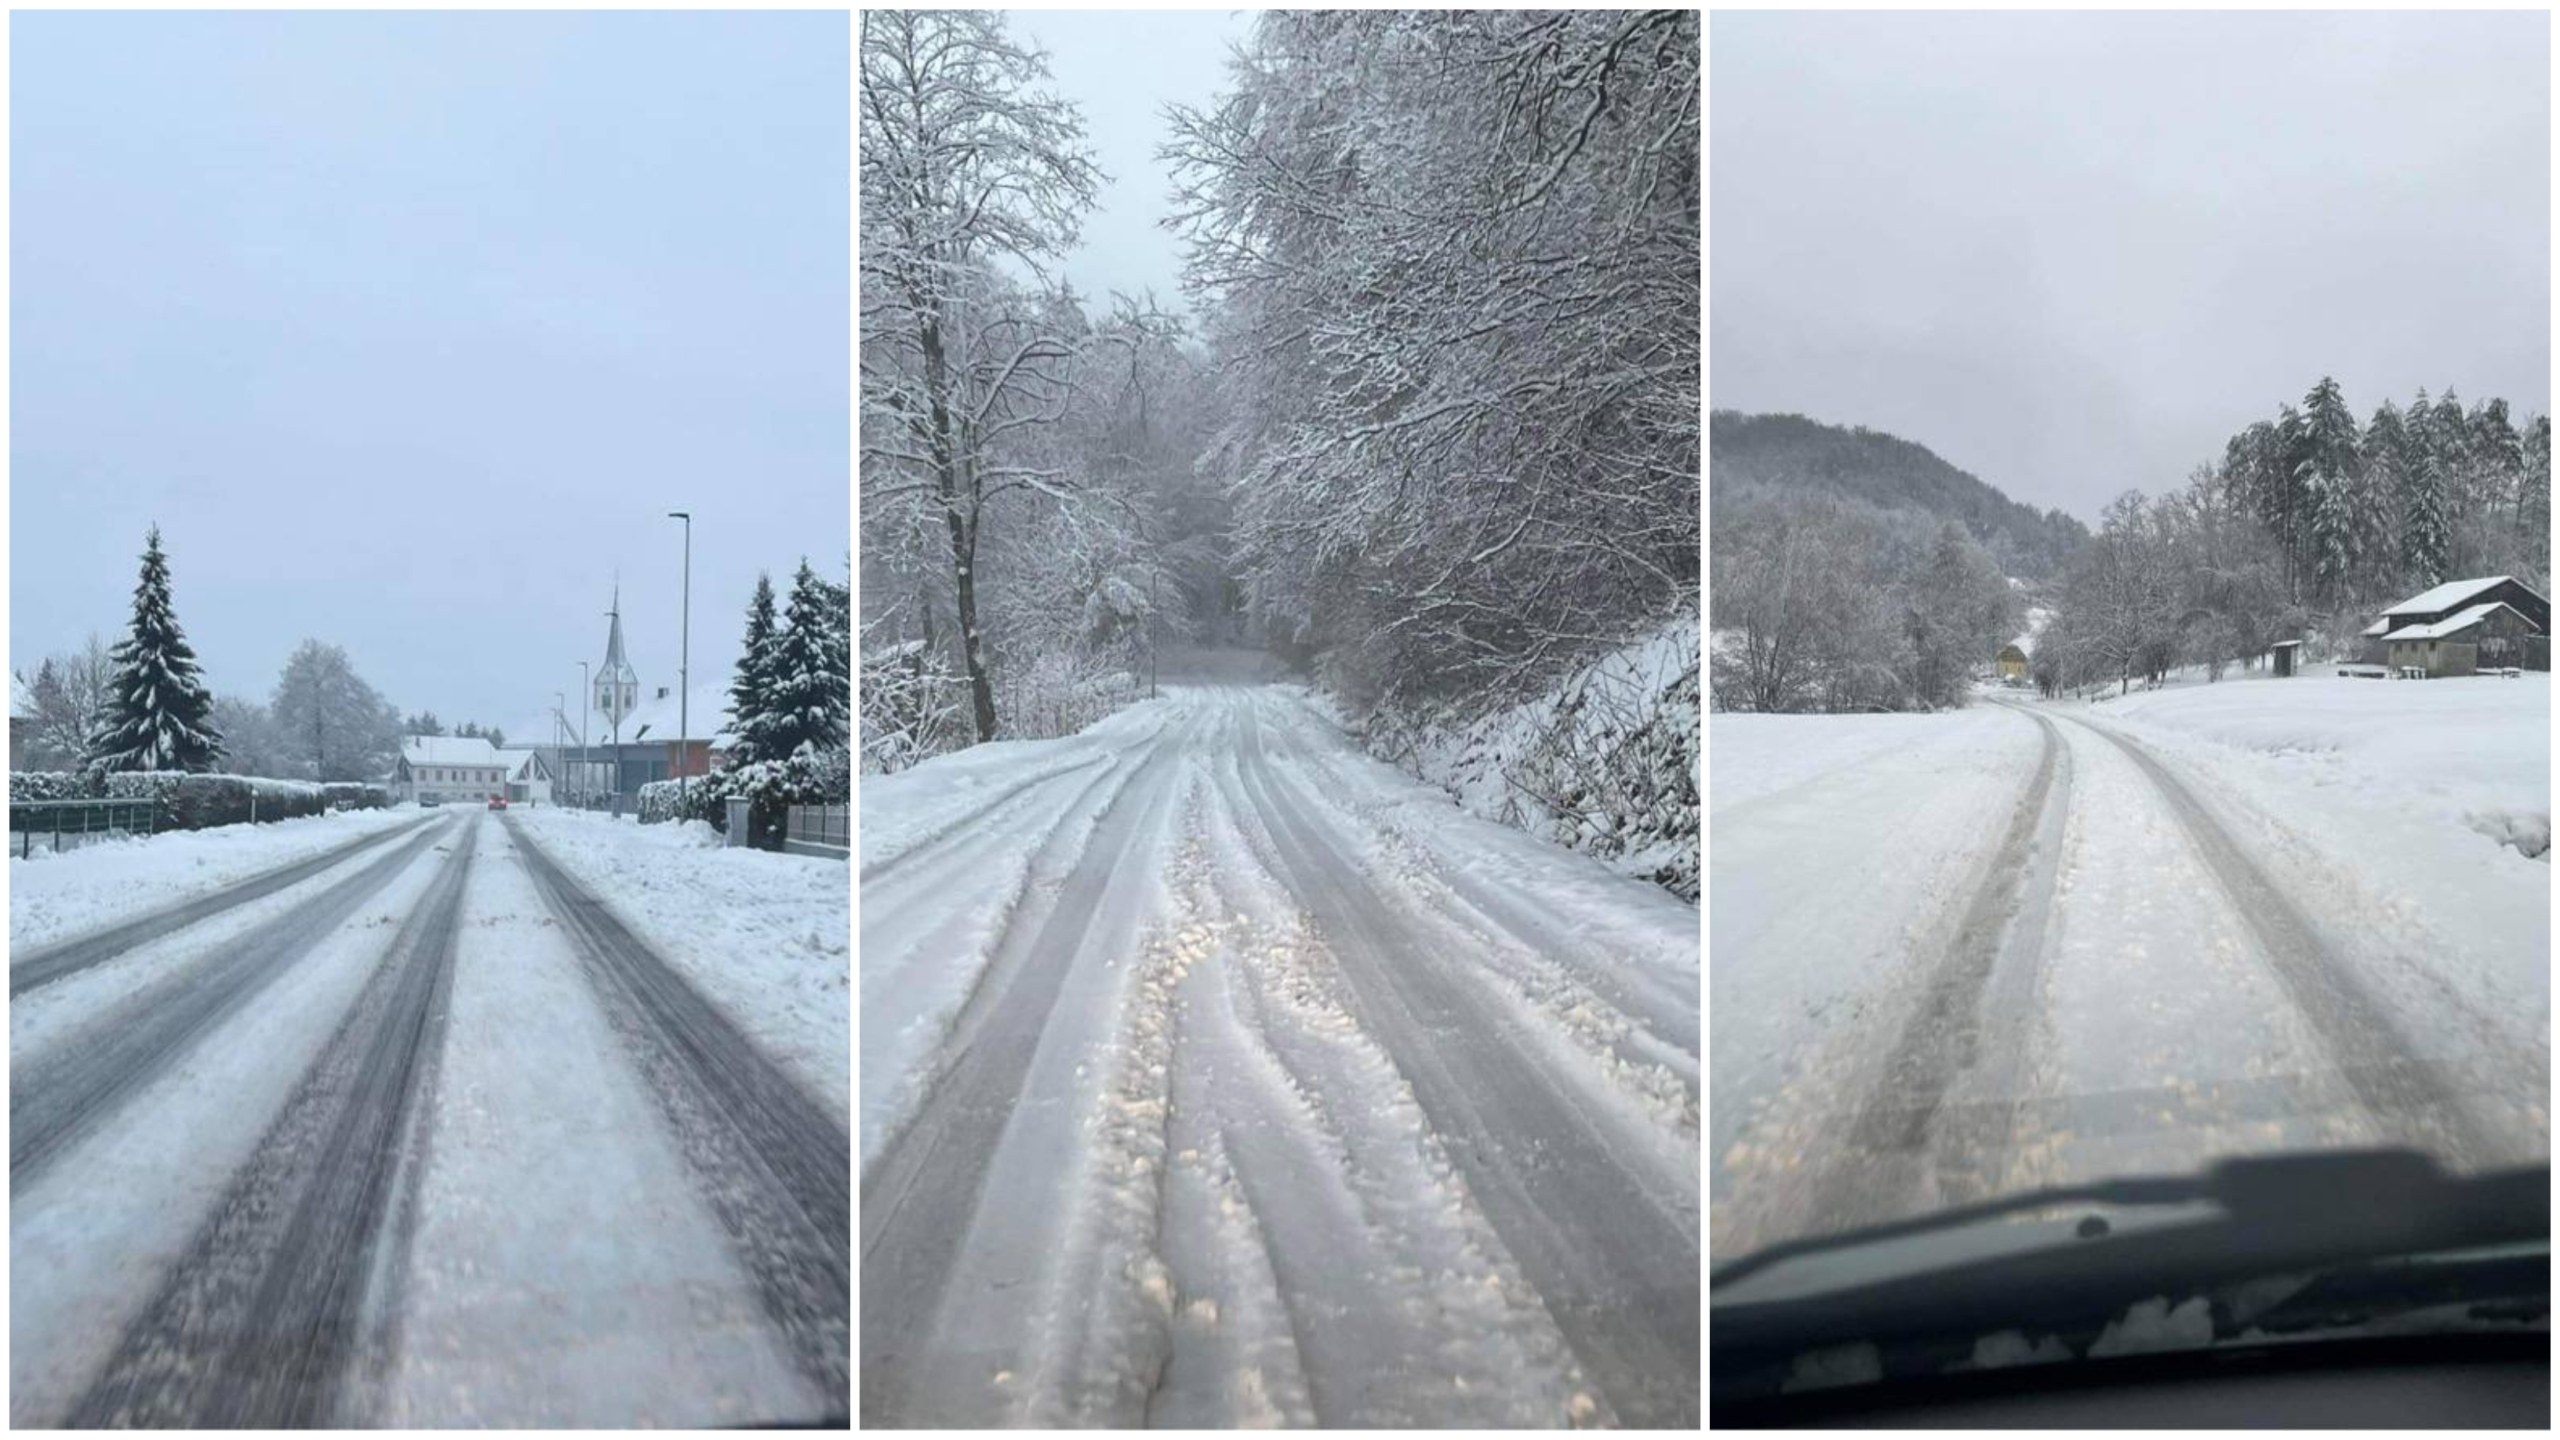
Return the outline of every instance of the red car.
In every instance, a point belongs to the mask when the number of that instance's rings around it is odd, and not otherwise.
[[[487,809],[494,811],[502,811],[508,808],[508,801],[502,795],[493,795],[488,798]]]

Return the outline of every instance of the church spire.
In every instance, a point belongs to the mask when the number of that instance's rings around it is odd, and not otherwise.
[[[619,612],[618,576],[614,588],[607,651],[595,678],[595,705],[614,729],[618,744],[620,722],[637,707],[637,678],[625,655]]]

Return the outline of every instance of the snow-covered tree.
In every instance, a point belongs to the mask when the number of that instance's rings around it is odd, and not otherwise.
[[[773,590],[768,577],[760,572],[751,600],[745,633],[729,692],[729,729],[733,738],[732,765],[780,756],[767,756],[760,747],[769,730],[764,721],[767,705],[777,687],[773,672],[777,631]]]
[[[230,774],[285,778],[297,773],[296,766],[265,705],[255,699],[231,695],[220,695],[215,698],[213,714],[226,742],[225,771]]]
[[[1284,648],[1321,649],[1354,701],[1424,703],[1535,682],[1695,595],[1698,586],[1699,16],[1685,11],[1265,11],[1230,70],[1230,90],[1213,106],[1173,111],[1177,220],[1189,241],[1188,282],[1207,308],[1229,419],[1203,459],[1236,495],[1235,550],[1255,624]]]
[[[307,638],[288,659],[268,711],[291,777],[323,781],[374,781],[388,774],[398,754],[401,725],[400,713],[357,674],[344,649]]]
[[[223,739],[212,718],[212,697],[201,681],[199,664],[174,615],[169,571],[156,524],[148,532],[127,638],[110,653],[116,669],[111,691],[87,751],[91,765],[106,770],[210,769],[222,759]]]
[[[2423,387],[2406,413],[2407,442],[2399,508],[2402,525],[2400,537],[2400,568],[2406,585],[2422,590],[2446,580],[2451,547],[2450,501],[2448,496],[2447,457],[2439,442],[2443,427],[2437,416],[2442,406],[2430,403]]]
[[[16,677],[28,687],[36,710],[26,744],[28,764],[39,769],[72,770],[85,765],[90,743],[112,694],[117,668],[107,644],[93,632],[79,649],[46,656],[32,680],[22,670]]]
[[[866,513],[891,512],[901,497],[923,497],[931,506],[884,514],[886,533],[921,540],[937,529],[952,580],[957,635],[979,739],[993,738],[1000,728],[981,609],[980,564],[990,501],[1019,490],[1066,494],[1071,477],[1043,465],[1016,463],[1005,452],[1009,436],[1060,420],[1064,369],[1078,354],[1077,342],[1062,333],[1059,297],[1027,290],[995,267],[1008,259],[1037,275],[1072,246],[1102,177],[1085,151],[1080,113],[1040,88],[1047,70],[1040,54],[1011,40],[994,11],[870,11],[863,13],[860,50],[862,270],[863,473]]]
[[[766,646],[767,660],[762,672],[765,688],[755,715],[732,731],[754,760],[777,760],[849,747],[851,683],[839,628],[830,614],[829,586],[818,579],[804,559],[796,572],[781,627]]]

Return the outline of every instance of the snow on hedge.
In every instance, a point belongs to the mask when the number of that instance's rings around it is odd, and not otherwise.
[[[851,878],[843,861],[722,846],[720,837],[701,821],[647,825],[588,812],[544,809],[512,812],[513,823],[725,1011],[749,1036],[841,1115],[851,1115]]]

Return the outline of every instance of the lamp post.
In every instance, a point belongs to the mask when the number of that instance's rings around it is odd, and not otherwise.
[[[565,718],[565,696],[555,691],[555,730],[560,738],[555,747],[555,757],[564,752],[568,729]]]
[[[687,809],[686,748],[689,744],[689,570],[691,517],[689,512],[668,512],[668,518],[677,518],[684,523],[684,562],[680,637],[679,732],[676,750],[676,770],[679,781],[679,815]]]
[[[584,809],[584,786],[587,780],[588,751],[587,734],[592,688],[589,676],[590,662],[581,661],[582,681],[581,685],[582,703],[581,724],[578,731],[581,753],[581,763],[573,789],[578,798],[578,807]]]

